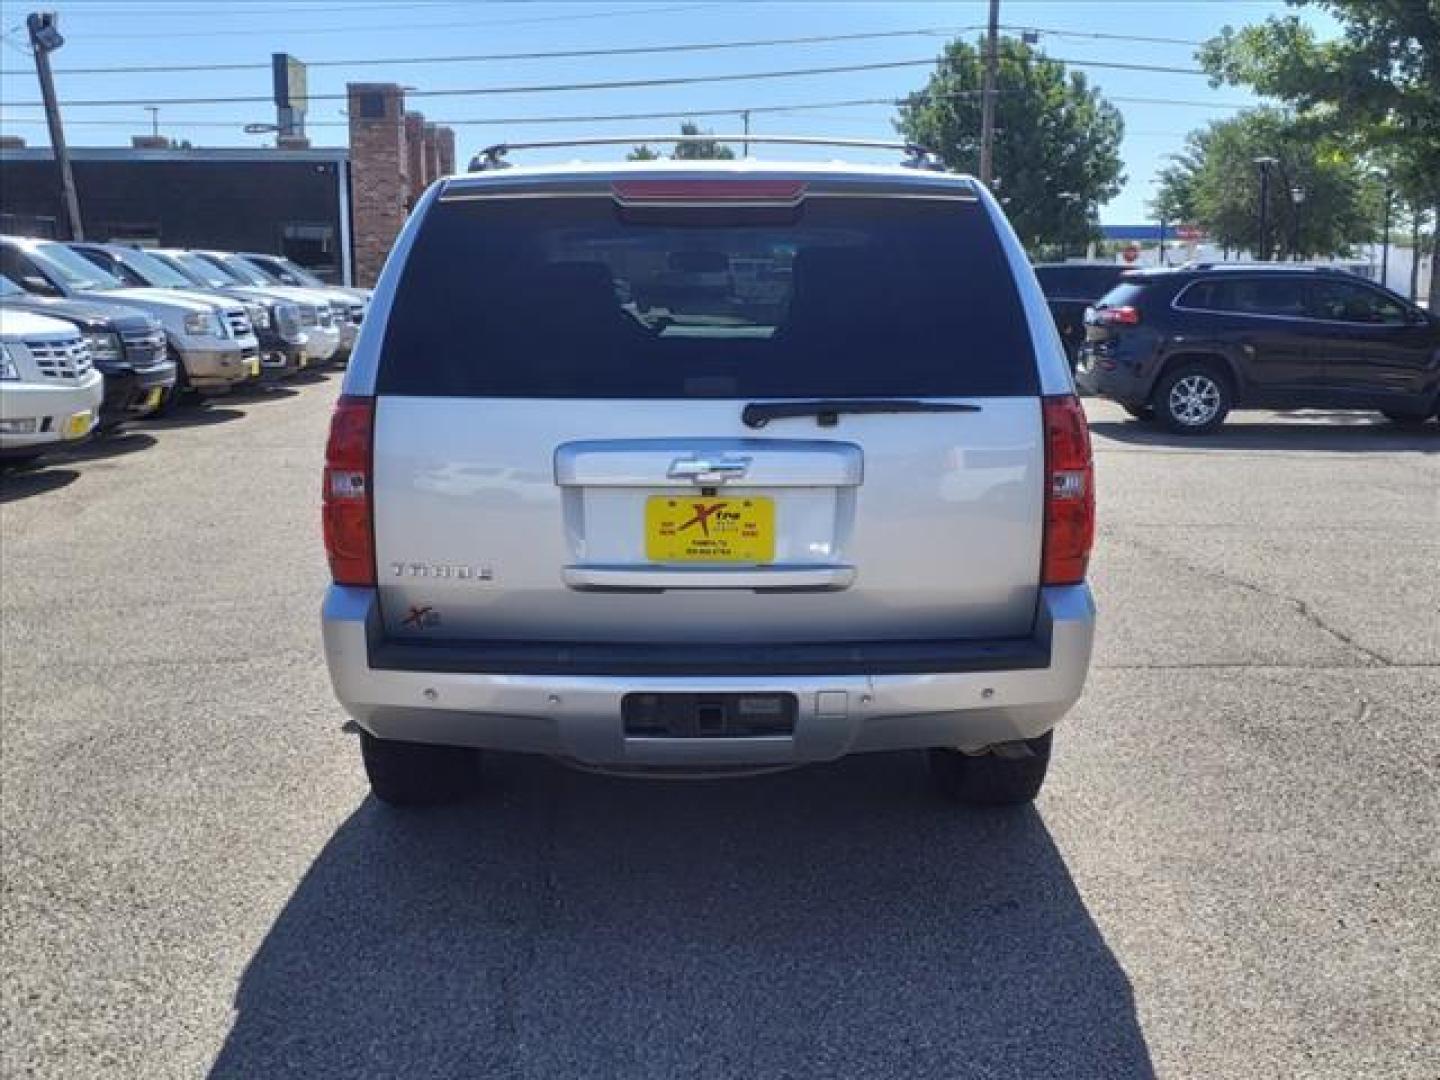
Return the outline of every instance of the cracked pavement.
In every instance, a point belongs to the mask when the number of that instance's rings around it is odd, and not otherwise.
[[[1033,811],[959,814],[933,798],[916,755],[876,756],[747,781],[681,784],[615,781],[521,758],[489,762],[486,795],[463,807],[397,815],[370,800],[319,656],[317,605],[325,574],[315,512],[322,436],[338,379],[213,404],[0,482],[0,1016],[0,1071],[6,1076],[75,1077],[1146,1077],[1431,1077],[1440,1010],[1440,425],[1406,434],[1364,415],[1241,413],[1214,439],[1175,440],[1092,401],[1102,518],[1093,576],[1102,617],[1087,695],[1059,731],[1050,781]]]

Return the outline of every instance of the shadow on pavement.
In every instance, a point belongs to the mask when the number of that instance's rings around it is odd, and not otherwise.
[[[719,1077],[1152,1077],[1127,978],[1085,909],[1038,812],[958,812],[931,794],[918,755],[886,755],[745,781],[672,783],[616,780],[573,772],[542,760],[504,758],[488,766],[486,795],[466,807],[404,813],[368,800],[335,832],[292,896],[242,977],[234,1023],[211,1078],[356,1076]]]
[[[182,405],[176,412],[131,423],[131,428],[137,430],[159,430],[209,426],[228,422],[242,418],[245,414],[237,409],[205,405]]]
[[[0,469],[0,505],[57,490],[67,486],[79,478],[80,473],[73,469],[41,468]]]
[[[285,384],[274,383],[247,387],[231,391],[225,398],[226,403],[250,403],[283,400],[296,396],[299,392],[288,385],[289,381]]]
[[[123,430],[97,436],[75,447],[57,451],[54,455],[54,460],[68,462],[80,462],[100,460],[132,453],[150,448],[157,442],[154,436],[138,431]]]
[[[1092,420],[1090,428],[1094,434],[1132,445],[1160,446],[1200,450],[1262,450],[1352,453],[1375,452],[1407,452],[1440,453],[1440,425],[1432,422],[1418,428],[1407,429],[1365,413],[1309,411],[1277,414],[1294,418],[1289,422],[1250,422],[1232,417],[1217,431],[1207,435],[1194,436],[1173,434],[1157,426],[1137,421]]]

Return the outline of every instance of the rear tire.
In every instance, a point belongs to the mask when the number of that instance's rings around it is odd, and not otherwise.
[[[1025,741],[1032,754],[1025,757],[1002,757],[992,753],[973,755],[950,749],[933,749],[929,751],[929,769],[941,792],[951,801],[966,805],[983,806],[1017,805],[1031,802],[1039,793],[1047,773],[1054,732],[1048,732],[1042,736]]]
[[[1221,426],[1232,406],[1233,394],[1228,377],[1215,367],[1204,363],[1182,363],[1164,374],[1155,389],[1152,400],[1156,418],[1168,430],[1176,434],[1199,435],[1211,433]]]
[[[376,798],[392,806],[434,805],[458,800],[475,788],[478,778],[479,752],[470,748],[443,746],[379,739],[362,730],[360,734],[362,757],[371,789]]]
[[[1122,408],[1129,416],[1138,421],[1145,422],[1150,422],[1154,420],[1155,416],[1155,409],[1149,406],[1139,406],[1126,404],[1122,404]]]

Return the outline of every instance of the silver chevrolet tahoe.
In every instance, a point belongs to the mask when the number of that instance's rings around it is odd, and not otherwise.
[[[373,793],[390,804],[438,801],[468,790],[481,749],[538,752],[601,771],[668,776],[748,773],[874,751],[926,750],[940,790],[961,803],[1025,803],[1041,789],[1055,726],[1082,693],[1096,616],[1085,576],[1095,521],[1090,440],[1063,349],[1025,255],[995,199],[974,179],[915,167],[745,161],[507,167],[436,181],[414,210],[380,277],[333,419],[325,468],[322,520],[333,581],[323,604],[323,640],[335,693],[356,724]]]

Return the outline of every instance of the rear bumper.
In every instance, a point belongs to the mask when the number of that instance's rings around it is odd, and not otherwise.
[[[1103,397],[1126,404],[1141,406],[1147,404],[1155,379],[1154,364],[1147,355],[1122,348],[1106,352],[1098,351],[1091,342],[1079,345],[1075,373],[1076,385],[1083,393]]]
[[[491,659],[460,660],[454,649],[436,649],[434,671],[414,661],[426,646],[395,649],[385,643],[375,590],[331,586],[321,615],[327,663],[336,696],[358,725],[379,738],[556,755],[599,767],[687,767],[797,764],[834,759],[850,753],[936,747],[971,749],[1040,735],[1054,727],[1080,696],[1089,666],[1095,613],[1088,585],[1043,589],[1035,638],[1022,642],[974,643],[947,662],[941,657],[900,662],[877,646],[870,670],[824,672],[823,657],[794,665],[806,673],[754,673],[754,665],[724,665],[745,674],[667,674],[561,674],[525,661],[534,674],[499,673]],[[796,693],[801,706],[793,735],[713,738],[626,737],[621,720],[621,698],[636,692],[665,693]],[[471,658],[485,655],[477,644]]]

